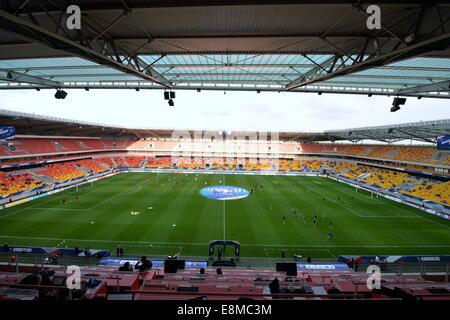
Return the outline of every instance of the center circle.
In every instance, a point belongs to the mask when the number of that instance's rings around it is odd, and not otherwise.
[[[245,198],[249,195],[249,191],[243,188],[234,186],[224,186],[220,185],[218,186],[212,186],[206,187],[200,190],[200,194],[205,197],[210,199],[219,200],[233,200]]]

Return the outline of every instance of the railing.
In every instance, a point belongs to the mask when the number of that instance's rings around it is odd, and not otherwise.
[[[433,262],[399,262],[379,264],[381,273],[386,273],[395,274],[401,276],[407,274],[420,274],[422,277],[428,275],[433,275],[438,274],[443,275],[446,283],[450,282],[450,263],[446,262],[440,262],[437,261]],[[372,264],[363,264],[359,264],[358,272],[366,272],[367,268]]]
[[[0,263],[6,264],[12,266],[14,266],[16,273],[21,273],[21,269],[28,267],[38,267],[42,269],[46,266],[51,265],[56,267],[60,267],[65,270],[68,266],[72,265],[83,266],[97,266],[100,259],[92,257],[61,256],[56,256],[56,261],[52,261],[52,255],[39,254],[19,253],[0,253]],[[11,258],[13,255],[15,258],[13,261]]]
[[[51,265],[56,267],[60,267],[65,270],[69,265],[86,266],[97,266],[100,259],[93,257],[57,256],[55,261],[51,261],[52,255],[21,253],[0,253],[0,263],[14,267],[16,272],[20,273],[21,268],[28,267],[38,267],[42,269],[46,266]],[[399,277],[406,274],[418,274],[423,277],[429,275],[439,275],[444,277],[444,282],[450,283],[450,263],[435,261],[429,262],[406,262],[385,263],[380,265],[381,273],[397,274]],[[275,266],[275,263],[280,261],[280,259],[241,258],[242,262],[237,265],[238,268],[246,267],[257,268],[271,268]],[[365,273],[369,264],[360,263],[357,272]],[[314,262],[329,262],[329,260],[318,260]],[[15,261],[11,260],[11,256],[15,256]],[[163,259],[165,256],[153,257]],[[198,260],[199,257],[193,257],[193,260]],[[136,256],[130,256],[127,258],[136,258]]]

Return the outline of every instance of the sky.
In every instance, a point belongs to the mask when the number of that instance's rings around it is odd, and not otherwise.
[[[68,94],[65,100],[54,99],[55,90],[18,90],[0,91],[0,108],[76,120],[89,121],[105,124],[136,128],[171,129],[196,129],[263,131],[303,131],[318,132],[326,130],[340,129],[423,121],[445,119],[450,119],[450,100],[424,98],[420,100],[413,98],[408,98],[405,106],[395,113],[390,112],[393,97],[334,94],[292,93],[262,92],[258,94],[254,92],[218,91],[204,91],[200,92],[184,90],[176,91],[175,107],[170,107],[164,99],[162,91],[156,90],[90,90],[66,90]]]

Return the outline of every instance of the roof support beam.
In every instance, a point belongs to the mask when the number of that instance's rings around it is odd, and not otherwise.
[[[405,88],[403,89],[399,89],[396,93],[400,95],[405,94],[412,94],[426,92],[433,92],[450,91],[450,80],[446,80],[448,81],[444,81],[436,83],[414,87]]]
[[[27,83],[41,86],[58,88],[62,86],[61,85],[60,82],[55,81],[46,79],[17,72],[6,69],[0,69],[0,80],[11,82]]]
[[[102,36],[118,23],[128,14],[128,11],[124,10],[122,14],[118,17],[110,24],[99,33],[92,39],[89,41],[89,45],[90,45],[95,41]]]
[[[96,65],[81,66],[73,65],[60,65],[56,66],[45,66],[19,67],[10,68],[10,69],[18,72],[32,70],[57,70],[68,69],[72,70],[81,69],[104,69],[106,66]],[[389,70],[400,71],[405,70],[433,72],[431,71],[444,72],[450,72],[450,68],[440,67],[401,66],[385,66],[373,68],[375,70]],[[214,68],[210,65],[186,63],[188,64],[177,64],[166,62],[157,63],[166,55],[162,55],[157,59],[148,65],[160,68],[173,68],[171,67],[182,69],[188,68],[203,69],[209,69]],[[294,68],[311,68],[315,66],[312,64],[258,64],[258,67],[271,68],[275,69],[274,73],[279,73],[278,69],[282,69],[290,67]],[[239,64],[233,64],[233,66],[241,68],[254,68],[256,65],[249,63],[248,64],[243,63]],[[423,79],[425,77],[413,76],[411,78]],[[297,74],[301,74],[298,71]]]
[[[315,64],[315,67],[310,70],[304,74],[303,74],[298,78],[288,84],[287,87],[294,85],[299,82],[303,82],[325,72],[325,73],[328,72],[327,68],[331,66],[330,70],[333,68],[338,58],[338,56],[333,56],[329,58],[324,62],[321,64],[317,64],[314,60],[310,58],[306,55],[303,56],[308,59],[310,61]],[[296,69],[294,68],[290,68],[294,70]]]
[[[397,131],[406,135],[426,142],[433,143],[435,142],[435,140],[429,139],[425,137],[414,134],[406,131],[395,128],[392,129],[396,131]]]
[[[158,77],[158,79],[145,72],[142,72],[130,66],[128,66],[88,47],[45,29],[2,10],[0,10],[0,22],[6,22],[2,24],[2,26],[12,32],[21,34],[33,39],[38,42],[47,46],[51,43],[51,47],[65,51],[70,54],[79,56],[102,65],[106,65],[126,73],[134,75],[145,80],[157,83],[166,88],[172,88],[172,84],[163,77]],[[147,70],[150,71],[151,67]]]
[[[450,32],[416,43],[412,45],[403,47],[399,49],[367,59],[361,62],[357,62],[347,67],[322,75],[320,75],[312,79],[303,81],[287,86],[286,90],[290,90],[314,83],[353,73],[357,71],[361,71],[376,66],[383,66],[385,63],[403,59],[412,55],[416,56],[422,54],[439,49],[446,48],[450,45]]]
[[[372,140],[385,142],[386,143],[390,143],[390,141],[386,140],[376,136],[368,134],[365,134],[361,132],[354,132],[354,135],[358,136],[358,135]],[[362,140],[365,138],[361,138],[359,137],[354,139]]]

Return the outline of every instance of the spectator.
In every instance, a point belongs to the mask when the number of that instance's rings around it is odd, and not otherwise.
[[[32,273],[24,278],[20,281],[20,284],[31,285],[40,285],[42,280],[42,276],[40,274],[36,273]]]
[[[146,256],[142,256],[140,260],[140,261],[137,262],[135,266],[135,269],[137,269],[142,272],[148,270],[152,268],[152,262],[149,260],[148,260]]]
[[[347,264],[350,269],[353,269],[354,263],[354,258],[352,257],[351,259],[347,261]]]
[[[90,258],[91,254],[90,249],[88,248],[86,248],[84,253],[86,258]]]
[[[58,263],[57,255],[50,255],[48,259],[49,263],[52,264],[57,265]]]
[[[5,253],[9,252],[9,245],[8,244],[4,244],[3,248],[3,252],[7,252]]]
[[[374,265],[379,265],[380,263],[380,259],[378,255],[376,255],[375,258],[370,261],[371,264]]]
[[[51,277],[53,277],[55,273],[55,271],[53,270],[50,270],[46,271],[42,271],[38,274],[41,276],[41,283],[39,284],[48,286],[52,285],[53,281],[52,282]]]
[[[200,274],[203,275],[205,274],[205,270],[202,266],[202,268],[200,268]]]
[[[219,275],[223,275],[222,269],[221,268],[217,268],[216,270],[216,274]]]
[[[312,260],[311,257],[307,257],[307,262],[308,264],[311,263]]]
[[[129,262],[125,262],[124,265],[119,268],[119,271],[130,272],[128,271],[133,271],[133,270]]]
[[[220,262],[222,255],[222,249],[220,246],[218,249],[218,259]]]
[[[124,254],[124,250],[122,246],[120,245],[119,244],[116,248],[116,255],[119,256],[123,256]]]
[[[278,278],[276,278],[269,284],[269,288],[271,293],[272,294],[276,293],[275,294],[280,292],[280,287]]]

